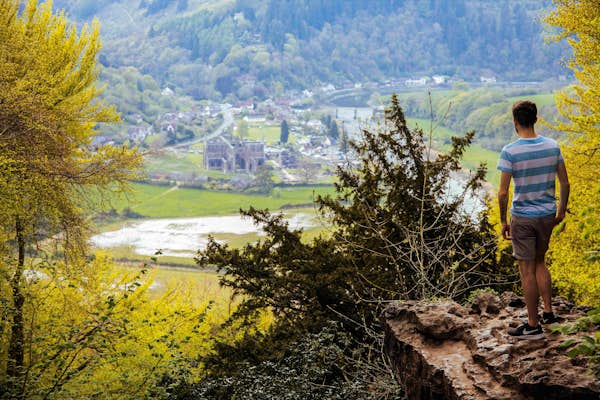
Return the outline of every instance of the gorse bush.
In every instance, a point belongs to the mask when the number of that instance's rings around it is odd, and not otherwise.
[[[47,272],[41,269],[58,265],[49,255],[59,254],[65,269],[81,267],[86,248],[85,219],[81,208],[85,190],[104,189],[117,186],[126,187],[127,180],[134,178],[142,156],[134,149],[109,145],[91,146],[96,124],[116,122],[120,119],[114,108],[98,100],[100,90],[96,81],[98,74],[96,59],[100,48],[98,23],[78,29],[68,23],[64,14],[53,14],[51,2],[0,0],[0,147],[0,284],[2,295],[2,327],[0,385],[7,396],[15,398],[33,398],[33,392],[45,399],[59,391],[66,381],[87,368],[88,341],[106,332],[96,321],[86,321],[85,326],[67,324],[72,330],[53,338],[53,331],[47,334],[56,342],[47,349],[49,360],[40,360],[39,350],[44,349],[45,335],[37,336],[38,329],[44,333],[54,320],[38,320],[49,316],[37,309],[45,306],[30,285],[31,278]],[[56,374],[48,385],[46,373],[51,366]],[[31,389],[44,387],[44,395]]]
[[[574,88],[559,93],[556,98],[559,111],[565,120],[557,122],[557,128],[568,134],[569,139],[565,146],[564,157],[569,173],[571,196],[569,204],[570,212],[564,222],[556,228],[551,249],[551,271],[557,287],[561,292],[579,303],[590,304],[596,307],[600,305],[600,282],[597,277],[600,273],[600,183],[598,172],[600,165],[600,85],[600,26],[597,22],[600,17],[600,4],[593,0],[583,0],[575,2],[564,0],[555,0],[556,9],[546,17],[546,22],[560,28],[557,40],[566,38],[573,49],[573,56],[568,65],[573,71],[578,81]]]

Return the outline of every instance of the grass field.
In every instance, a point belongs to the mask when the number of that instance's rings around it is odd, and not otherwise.
[[[264,140],[266,144],[278,143],[280,139],[280,125],[250,124],[248,131],[248,139],[255,140]],[[291,143],[295,142],[296,138],[294,133],[290,132],[288,140]]]
[[[465,154],[462,163],[465,168],[472,170],[476,170],[481,162],[486,163],[488,171],[486,177],[487,181],[491,183],[494,187],[498,187],[500,176],[496,169],[499,153],[482,147],[482,146],[476,143],[471,145]],[[437,126],[433,125],[433,133],[434,147],[443,151],[449,149],[449,145],[444,140],[454,136],[460,136],[460,134],[452,130],[442,126]],[[430,130],[430,121],[425,119],[409,118],[406,120],[411,127],[419,126],[423,130],[426,138]]]
[[[216,192],[202,190],[134,183],[132,187],[132,192],[122,196],[116,196],[106,201],[102,205],[105,210],[113,208],[120,212],[127,207],[147,218],[178,218],[227,215],[238,215],[240,208],[247,209],[251,206],[256,208],[277,211],[283,206],[304,205],[308,208],[300,209],[293,208],[285,212],[290,215],[300,212],[310,213],[314,212],[312,205],[317,194],[328,194],[334,192],[333,186],[310,186],[282,188],[277,188],[277,196],[253,195],[236,193]],[[149,262],[150,256],[137,254],[132,246],[120,246],[108,250],[113,258],[118,261]],[[260,236],[256,233],[239,235],[233,234],[216,234],[214,238],[228,243],[234,247],[241,247],[246,244],[258,240]],[[191,256],[161,256],[158,257],[160,264],[192,267],[196,266]],[[135,220],[119,221],[97,224],[93,234],[118,230],[127,222],[135,222]],[[323,230],[319,227],[314,227],[306,230],[306,237],[314,237]],[[161,248],[161,244],[156,242],[156,249]]]
[[[276,196],[270,195],[254,195],[238,193],[218,192],[204,190],[142,184],[132,184],[132,192],[125,196],[115,197],[109,200],[108,204],[104,205],[104,209],[114,208],[118,211],[122,211],[125,207],[129,207],[134,211],[150,218],[166,218],[204,216],[230,215],[238,213],[240,208],[246,209],[252,206],[256,208],[276,210],[285,205],[311,205],[317,194],[326,194],[335,192],[333,186],[306,186],[278,188]]]
[[[421,97],[425,98],[428,94],[428,90],[427,87],[422,89],[403,92],[401,91],[395,92],[399,100],[401,105],[408,98]],[[432,98],[449,98],[454,96],[461,92],[461,90],[449,89],[443,89],[441,90],[431,90],[431,94]],[[387,106],[391,99],[391,95],[385,95],[380,98],[380,100],[383,104]]]
[[[160,292],[169,288],[183,284],[191,283],[202,292],[204,298],[219,298],[222,294],[230,295],[230,290],[220,287],[218,282],[220,277],[218,273],[214,272],[190,269],[158,268],[155,272],[154,278],[156,283],[156,290]]]
[[[117,262],[145,264],[150,264],[153,262],[150,256],[142,255],[135,252],[132,246],[122,246],[116,247],[102,249],[106,252]],[[178,266],[193,269],[197,267],[193,257],[182,257],[158,255],[156,258],[157,262],[162,266]],[[119,225],[116,229],[120,229]]]
[[[159,267],[149,267],[149,274],[153,280],[153,284],[149,289],[149,295],[154,299],[160,298],[169,291],[178,290],[182,290],[191,292],[190,300],[194,301],[199,304],[204,303],[209,300],[213,300],[223,304],[231,301],[231,290],[220,286],[219,281],[221,275],[216,272],[190,268],[180,267],[165,267],[164,265]],[[140,266],[130,263],[117,264],[119,269],[125,273],[131,273],[132,271],[139,270]]]
[[[188,174],[199,173],[203,168],[203,155],[198,153],[189,153],[179,152],[175,153],[169,152],[164,152],[159,154],[151,155],[146,156],[144,165],[145,171],[148,175],[158,174],[175,173]]]
[[[475,144],[470,146],[465,154],[462,165],[471,170],[476,170],[481,162],[484,162],[487,166],[486,180],[492,184],[496,189],[500,183],[500,175],[496,167],[500,153],[484,148],[477,144]]]
[[[322,194],[331,193],[334,188],[316,187],[303,187],[299,188],[279,188],[280,197],[251,195],[232,193],[211,192],[205,190],[183,189],[175,189],[166,191],[155,197],[143,202],[133,209],[146,216],[159,217],[178,217],[212,215],[224,215],[236,213],[242,208],[246,209],[252,206],[256,208],[267,208],[273,210],[279,209],[282,205],[303,204],[309,204],[313,202],[317,191]]]
[[[459,135],[460,134],[450,129],[440,125],[436,125],[434,122],[433,127],[433,140],[442,143],[444,139]],[[409,127],[413,128],[417,126],[423,130],[425,137],[428,137],[429,133],[431,129],[431,124],[430,120],[426,119],[416,118],[407,118],[407,122]]]

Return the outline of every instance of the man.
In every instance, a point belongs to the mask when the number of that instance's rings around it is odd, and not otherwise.
[[[534,125],[537,121],[537,109],[535,103],[528,101],[519,101],[514,104],[512,109],[514,124],[519,139],[503,147],[497,167],[501,172],[500,188],[498,193],[503,239],[512,240],[513,255],[518,262],[528,316],[528,321],[515,329],[509,330],[509,335],[532,339],[544,337],[541,324],[549,324],[560,321],[553,313],[551,302],[551,277],[545,262],[545,257],[553,227],[561,222],[565,217],[570,188],[566,169],[560,149],[555,141],[536,134]],[[514,180],[514,189],[510,225],[507,222],[508,193],[511,179]],[[556,205],[555,186],[556,176],[560,183],[560,199],[558,210]],[[544,313],[538,322],[538,303],[540,293],[543,299]]]

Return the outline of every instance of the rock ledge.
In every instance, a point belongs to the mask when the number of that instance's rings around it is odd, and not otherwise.
[[[514,326],[527,319],[523,300],[508,291],[499,297],[490,293],[482,293],[477,296],[469,308],[450,301],[431,303],[409,301],[388,306],[381,317],[385,327],[385,346],[398,379],[405,389],[409,399],[430,400],[477,400],[481,399],[514,400],[552,399],[577,400],[600,400],[600,380],[591,375],[584,360],[569,358],[559,346],[567,337],[545,330],[544,340],[527,340],[510,337],[506,331],[510,326]],[[571,322],[584,315],[583,311],[574,307],[563,298],[558,297],[553,300],[554,311]],[[577,338],[577,334],[567,338]]]

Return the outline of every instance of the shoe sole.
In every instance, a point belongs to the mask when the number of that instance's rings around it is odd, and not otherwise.
[[[540,320],[540,324],[546,326],[551,325],[561,324],[567,321],[564,320],[560,321],[547,322],[543,322],[545,321]]]
[[[523,340],[539,340],[544,338],[544,333],[538,333],[540,334],[530,335],[526,335],[512,336],[512,337]]]

